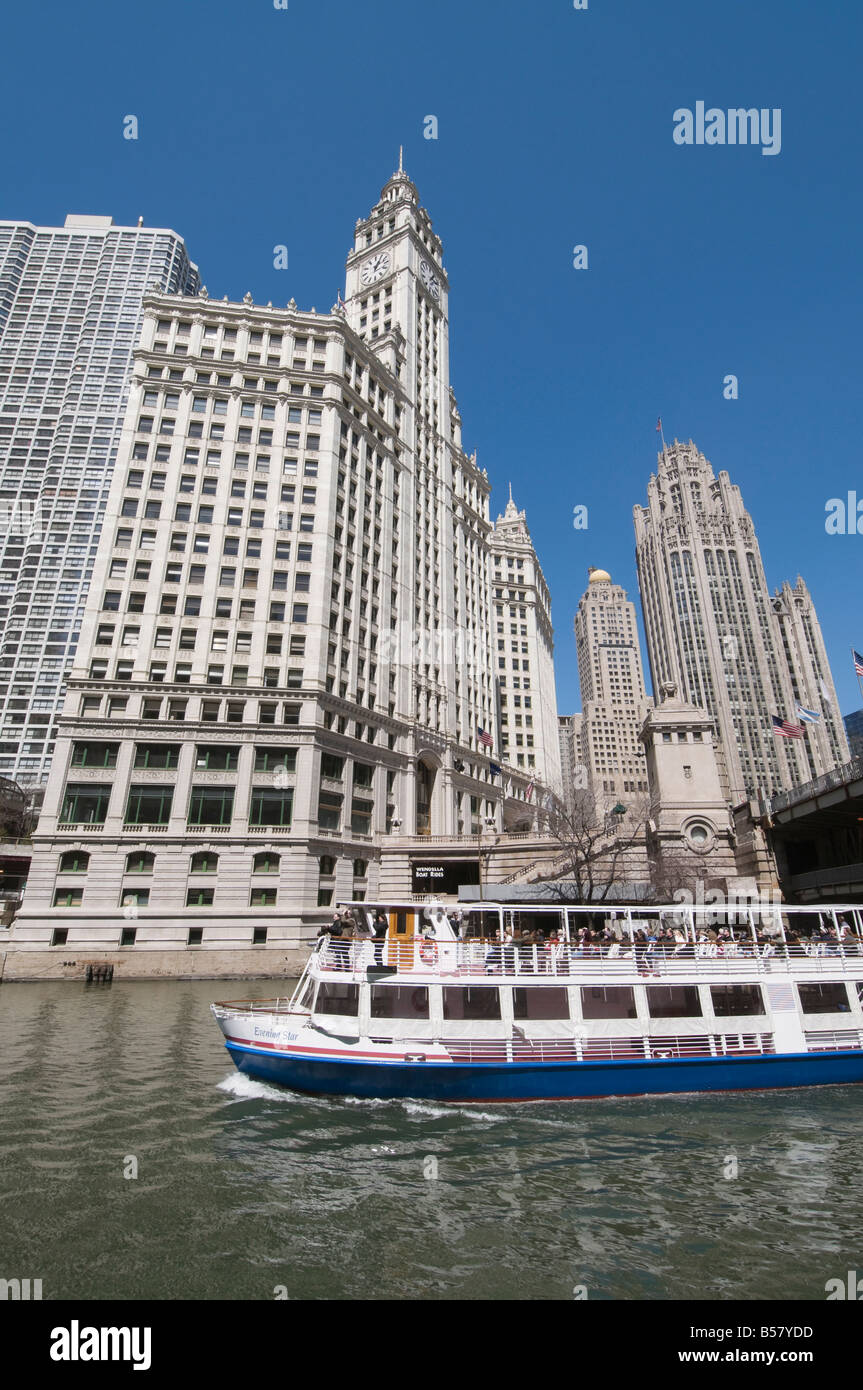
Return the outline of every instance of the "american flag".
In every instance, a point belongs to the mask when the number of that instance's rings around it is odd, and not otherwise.
[[[792,738],[804,738],[804,732],[802,725],[794,724],[787,720],[783,720],[774,715],[772,719],[773,731],[776,736]]]
[[[863,658],[856,650],[852,649],[852,653],[854,661],[856,674],[863,677]]]
[[[534,780],[532,779],[526,789],[525,795],[525,799],[529,801],[532,796],[534,788]]]
[[[490,748],[493,747],[493,740],[492,736],[479,726],[477,726],[477,731],[479,743]]]
[[[662,426],[661,417],[659,417],[657,422],[656,431],[662,433]]]

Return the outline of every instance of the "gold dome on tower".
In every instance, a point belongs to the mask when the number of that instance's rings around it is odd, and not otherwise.
[[[592,567],[589,567],[588,571],[589,577],[589,583],[600,582],[604,581],[611,582],[611,576],[606,570]]]

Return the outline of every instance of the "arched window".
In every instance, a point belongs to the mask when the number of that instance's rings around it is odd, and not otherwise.
[[[154,872],[155,856],[152,852],[136,851],[129,854],[126,859],[126,873],[133,873],[150,874]]]
[[[192,855],[190,865],[190,872],[194,874],[203,873],[213,873],[217,872],[218,862],[218,855],[211,851],[203,851]]]
[[[65,853],[60,857],[59,872],[64,874],[73,873],[87,873],[90,857],[88,853],[76,849]]]
[[[280,856],[268,851],[255,854],[253,862],[253,874],[272,873],[279,873]]]
[[[334,874],[335,870],[335,859],[331,856],[325,855],[320,857],[319,862],[319,868],[321,876],[330,876]]]

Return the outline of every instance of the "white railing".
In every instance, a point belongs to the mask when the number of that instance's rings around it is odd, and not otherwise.
[[[229,1013],[237,1012],[242,1013],[254,1012],[267,1013],[289,1013],[290,1000],[287,996],[268,999],[239,1000],[219,1001],[213,1004],[212,1008]]]
[[[863,1050],[863,1029],[844,1029],[842,1030],[805,1030],[806,1047],[808,1051],[844,1050]]]
[[[651,951],[627,945],[593,946],[584,949],[562,943],[504,943],[494,940],[474,938],[453,942],[432,942],[418,937],[408,942],[326,937],[319,956],[322,968],[363,974],[369,968],[380,967],[396,973],[424,973],[438,976],[509,977],[585,977],[609,981],[639,977],[668,980],[683,976],[709,979],[761,976],[780,970],[816,978],[824,975],[849,974],[863,977],[863,947],[855,938],[842,944],[791,946],[775,943],[730,942],[721,952],[717,946],[705,943]]]
[[[551,1039],[442,1039],[441,1043],[455,1063],[582,1061],[635,1061],[773,1054],[775,1050],[773,1034],[759,1032],[743,1034],[668,1035]],[[413,1038],[410,1045],[419,1044]]]

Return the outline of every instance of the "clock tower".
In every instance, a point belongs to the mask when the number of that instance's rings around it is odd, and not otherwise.
[[[455,764],[465,765],[464,751],[474,749],[486,760],[488,750],[477,745],[478,729],[497,731],[496,701],[488,649],[490,623],[488,477],[462,449],[461,420],[450,384],[448,320],[449,286],[441,242],[404,166],[401,151],[398,166],[368,217],[358,221],[346,269],[345,314],[350,327],[396,378],[400,389],[399,509],[393,520],[406,564],[400,572],[399,620],[409,639],[400,675],[405,708],[414,724],[417,762],[427,769],[435,791],[429,798],[428,833],[451,831],[470,819],[467,782],[461,789]],[[417,805],[417,827],[424,826],[424,813]]]

